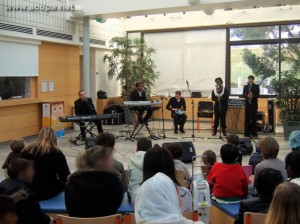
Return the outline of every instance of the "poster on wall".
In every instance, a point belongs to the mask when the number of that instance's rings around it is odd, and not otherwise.
[[[61,137],[65,135],[64,128],[62,122],[59,121],[59,117],[64,116],[64,102],[60,101],[61,102],[55,102],[43,103],[42,106],[42,111],[43,115],[42,122],[42,127],[50,126],[51,127],[55,130],[57,137]]]

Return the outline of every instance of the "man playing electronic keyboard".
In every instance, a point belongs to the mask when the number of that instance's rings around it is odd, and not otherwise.
[[[80,90],[78,93],[79,97],[74,103],[75,112],[76,116],[95,115],[97,114],[91,98],[86,97],[86,94],[84,90]],[[80,128],[82,140],[85,141],[86,137],[85,128],[85,123],[86,122],[82,121],[80,123]],[[101,122],[100,120],[98,121],[94,121],[95,125],[96,124],[98,131],[98,133],[102,133],[103,131]]]
[[[144,87],[143,83],[139,82],[137,83],[136,84],[136,88],[135,90],[131,92],[130,99],[128,100],[133,101],[147,101],[147,97],[145,91],[144,92]],[[154,111],[150,108],[141,107],[137,109],[138,113],[138,118],[139,122],[143,123],[147,125],[149,120],[149,119]],[[144,118],[143,119],[143,114],[146,109],[147,112]]]
[[[166,107],[167,110],[171,110],[171,117],[173,118],[174,124],[174,133],[177,134],[178,132],[178,125],[180,126],[179,129],[181,133],[185,133],[184,129],[184,125],[186,121],[187,117],[185,113],[186,108],[186,104],[185,99],[181,97],[181,93],[180,91],[176,91],[175,93],[175,97],[171,97]]]

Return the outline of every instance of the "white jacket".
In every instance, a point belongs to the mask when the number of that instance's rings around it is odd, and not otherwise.
[[[132,192],[132,191],[136,186],[141,184],[143,180],[143,165],[144,157],[146,152],[144,151],[137,151],[130,159],[130,161],[128,165],[128,173],[129,179],[128,192],[130,196]]]

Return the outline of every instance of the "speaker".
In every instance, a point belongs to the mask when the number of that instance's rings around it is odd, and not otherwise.
[[[96,145],[96,138],[94,137],[87,137],[85,141],[85,149],[87,149],[91,147]]]
[[[250,139],[248,138],[241,138],[239,144],[240,150],[243,156],[244,155],[251,155],[253,151],[253,146]]]
[[[176,142],[180,144],[183,150],[183,155],[177,160],[180,160],[185,163],[190,163],[194,160],[192,159],[195,155],[196,156],[195,148],[192,142],[190,141],[186,142]],[[171,142],[169,143],[163,143],[162,146],[163,148],[167,148],[169,144],[171,144]],[[173,141],[172,143],[174,143]]]
[[[271,98],[269,98],[268,101],[268,132],[271,133],[275,133],[275,112],[274,103],[275,99]]]

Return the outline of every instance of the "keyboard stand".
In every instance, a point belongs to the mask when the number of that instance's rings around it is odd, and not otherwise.
[[[89,133],[91,137],[96,137],[96,136],[92,131],[92,129],[97,125],[91,121],[87,122],[84,122],[88,124],[85,124],[85,136],[88,132]],[[85,143],[79,144],[76,142],[82,138],[82,136],[81,131],[77,137],[75,137],[74,141],[73,139],[69,140],[70,142],[71,143],[77,146],[82,145],[86,144]],[[76,124],[80,126],[80,122],[75,122]]]

